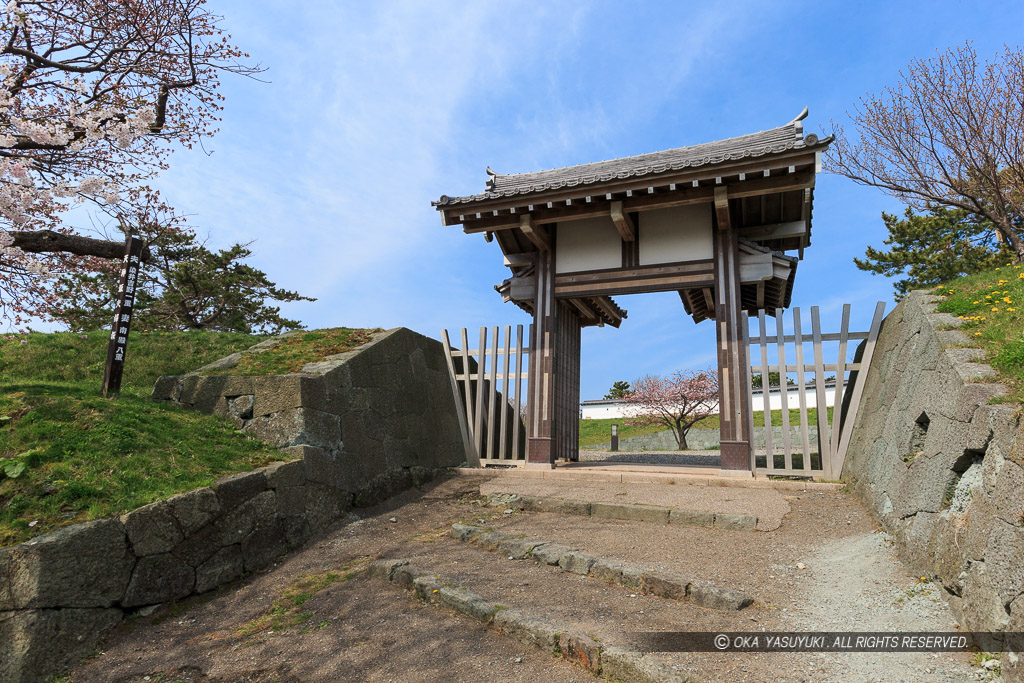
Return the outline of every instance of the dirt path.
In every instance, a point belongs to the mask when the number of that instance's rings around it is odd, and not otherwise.
[[[406,492],[377,508],[359,511],[363,519],[345,523],[273,567],[209,594],[129,620],[108,638],[102,652],[75,669],[70,681],[438,681],[593,681],[588,672],[509,639],[454,611],[422,604],[399,587],[370,578],[362,570],[372,558],[405,558],[502,605],[576,625],[605,644],[617,644],[628,631],[726,631],[818,629],[949,630],[953,626],[944,604],[918,588],[897,563],[866,513],[848,494],[803,492],[782,496],[788,511],[775,532],[744,532],[563,516],[547,513],[511,513],[479,504],[480,477],[455,477],[417,491]],[[741,612],[719,612],[655,597],[525,560],[517,561],[450,539],[447,529],[456,521],[488,525],[497,530],[566,543],[594,555],[615,558],[750,592],[758,602]],[[873,680],[962,681],[975,677],[965,655],[943,655],[931,660],[907,656],[681,653],[652,654],[693,680],[768,681]],[[679,486],[676,495],[707,495],[700,487]]]

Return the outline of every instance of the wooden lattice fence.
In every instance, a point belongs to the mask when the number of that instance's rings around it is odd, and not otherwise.
[[[442,339],[462,434],[467,463],[471,466],[482,466],[490,464],[517,464],[526,458],[526,431],[521,408],[526,395],[522,385],[527,376],[524,371],[530,349],[524,345],[524,325],[516,325],[514,343],[512,326],[480,328],[478,349],[469,349],[468,330],[461,327],[461,347],[453,349],[447,329],[442,331]],[[488,347],[488,331],[491,339]]]
[[[863,390],[865,370],[869,367],[885,310],[884,301],[876,305],[870,330],[861,332],[850,332],[850,304],[843,306],[840,332],[822,334],[818,306],[811,306],[811,330],[809,335],[803,326],[799,307],[791,309],[792,334],[786,334],[783,308],[775,310],[775,332],[769,335],[765,311],[759,311],[753,341],[748,337],[748,365],[753,373],[760,373],[762,378],[761,407],[755,404],[752,389],[748,385],[750,412],[759,407],[763,409],[763,424],[753,424],[755,436],[760,431],[764,437],[752,450],[752,469],[759,474],[813,477],[833,481],[841,474]],[[773,437],[769,380],[771,373],[779,373],[782,402],[781,440]],[[812,378],[815,395],[817,438],[811,441],[808,419],[808,375]],[[794,390],[797,396],[799,415],[799,438],[795,444],[790,430],[789,396]],[[832,417],[826,407],[826,377],[831,373],[835,375],[836,391]],[[823,345],[830,342],[839,344],[835,362],[825,363]],[[866,341],[860,359],[853,363],[847,359],[853,348],[849,343],[862,341]],[[806,363],[804,346],[810,343],[812,362]],[[790,375],[795,375],[795,387],[787,386]],[[777,357],[774,364],[768,360],[772,349]],[[759,359],[753,358],[755,346],[759,351]],[[754,319],[748,316],[747,330]]]

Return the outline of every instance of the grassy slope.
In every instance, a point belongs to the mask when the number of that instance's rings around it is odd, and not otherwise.
[[[986,361],[994,367],[999,374],[999,378],[1011,391],[1005,400],[1024,403],[1024,267],[1010,264],[991,271],[960,278],[934,290],[945,299],[938,306],[939,311],[950,313],[965,321],[961,329],[985,351]]]
[[[100,396],[108,333],[96,332],[84,336],[70,333],[14,335],[0,335],[0,546],[10,545],[68,523],[121,513],[152,501],[207,484],[224,474],[252,469],[280,457],[276,451],[241,434],[228,421],[149,400],[154,380],[162,374],[180,374],[255,344],[266,337],[220,333],[133,333],[129,344],[122,393],[116,400]]]
[[[608,442],[610,438],[610,425],[619,423],[619,438],[621,439],[664,431],[666,427],[662,424],[635,426],[627,424],[625,418],[609,418],[605,419],[592,419],[580,420],[580,446],[590,446]],[[694,428],[719,428],[719,422],[718,415],[712,415],[698,423]],[[782,426],[782,410],[773,410],[771,414],[772,426]],[[799,409],[790,409],[789,425],[800,425]],[[755,428],[764,427],[763,411],[757,411],[753,414]],[[807,412],[809,425],[815,425],[817,420],[817,413],[815,408],[809,408]],[[832,408],[829,408],[829,419],[832,420]]]
[[[340,327],[299,332],[281,341],[275,346],[264,352],[244,355],[236,366],[230,369],[210,372],[211,375],[224,374],[255,376],[277,375],[300,372],[302,367],[308,363],[318,361],[326,357],[350,351],[369,342],[380,329],[353,329]]]

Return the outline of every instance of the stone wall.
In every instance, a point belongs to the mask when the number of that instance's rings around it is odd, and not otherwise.
[[[355,505],[373,504],[404,488],[424,482],[465,460],[441,343],[401,328],[384,332],[359,349],[303,368],[306,374],[259,378],[193,375],[160,379],[153,396],[229,417],[246,432],[282,448],[297,459],[221,479],[212,485],[142,507],[121,517],[75,524],[0,551],[0,682],[44,681],[90,652],[108,632],[133,611],[213,589],[242,575],[265,567],[276,558],[337,521]],[[214,364],[223,368],[237,362],[238,355]],[[271,346],[274,340],[252,350],[258,352]]]
[[[303,366],[303,374],[260,377],[202,375],[203,369],[182,377],[163,377],[156,383],[154,399],[174,401],[200,411],[222,415],[234,421],[242,431],[276,447],[299,447],[312,481],[348,492],[358,505],[373,503],[409,485],[412,466],[429,469],[461,465],[465,457],[442,344],[403,327],[377,334],[372,341],[356,350]],[[260,344],[249,352],[261,352],[267,346]],[[212,365],[222,367],[237,356]]]
[[[678,446],[671,429],[659,432],[633,437],[619,439],[619,451],[666,450],[676,450]],[[720,448],[720,429],[696,428],[690,430],[687,436],[687,447],[692,450],[712,450]],[[764,430],[763,425],[759,427],[755,426],[754,439],[755,448],[764,448]],[[772,427],[773,443],[778,449],[782,443],[783,427]],[[791,443],[796,444],[801,443],[802,436],[799,426],[790,426]],[[814,451],[817,441],[817,427],[811,424],[808,429],[809,440]],[[608,450],[611,446],[610,441],[597,445],[584,447],[585,449]]]
[[[844,477],[888,532],[894,535],[902,559],[916,572],[941,582],[964,631],[1024,631],[1024,435],[1018,404],[993,404],[988,401],[1006,392],[1004,387],[992,382],[993,369],[979,362],[983,355],[957,327],[961,322],[950,315],[933,312],[938,298],[919,291],[907,296],[885,320],[866,380],[865,389],[844,470]],[[1003,672],[1021,681],[1021,663],[1015,654],[1003,657]]]

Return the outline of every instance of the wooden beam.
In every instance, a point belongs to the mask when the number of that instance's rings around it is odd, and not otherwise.
[[[724,186],[714,187],[714,204],[717,217],[719,230],[726,231],[730,230],[729,194],[728,188]]]
[[[740,229],[740,235],[743,239],[750,240],[768,240],[801,237],[807,235],[807,225],[805,220],[746,227]]]
[[[706,287],[701,289],[709,316],[713,318],[715,313],[714,297],[711,287]]]
[[[623,212],[623,201],[611,201],[610,213],[612,220],[618,230],[624,241],[631,242],[636,240],[636,230],[632,220],[627,212]]]
[[[582,296],[596,297],[640,292],[667,291],[704,287],[711,287],[713,282],[713,262],[709,260],[681,264],[649,266],[627,269],[617,269],[569,274],[559,274],[555,276],[555,296],[559,298]]]
[[[514,267],[534,265],[536,258],[535,252],[524,252],[526,253],[506,254],[505,253],[503,261],[506,267]]]
[[[552,251],[552,247],[549,235],[543,227],[534,224],[530,214],[524,214],[520,216],[519,227],[526,237],[537,247],[539,251],[548,252]]]
[[[758,310],[763,310],[765,305],[765,281],[758,281],[756,285],[756,305]]]

